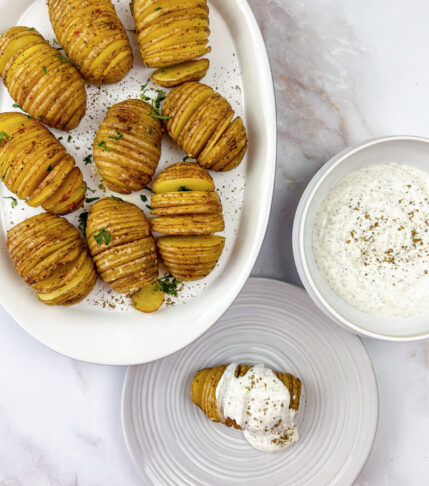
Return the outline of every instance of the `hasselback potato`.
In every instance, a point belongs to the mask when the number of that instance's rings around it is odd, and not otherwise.
[[[93,263],[85,247],[77,229],[65,219],[48,213],[43,213],[25,220],[12,228],[8,232],[7,246],[17,272],[24,280],[36,290],[39,300],[48,305],[70,305],[78,302],[87,296],[94,286],[97,278]]]
[[[167,117],[166,124],[169,135],[184,151],[190,157],[195,158],[200,165],[208,169],[216,171],[227,171],[233,169],[239,165],[247,151],[247,134],[241,117],[234,118],[234,113],[228,101],[207,85],[196,82],[189,82],[175,88],[170,92],[163,103],[162,114]]]
[[[194,163],[182,162],[173,165],[162,171],[152,185],[154,193],[151,199],[151,214],[156,217],[152,219],[151,223],[153,231],[173,236],[162,237],[158,239],[157,245],[160,256],[171,275],[181,280],[195,280],[203,278],[211,272],[217,263],[224,248],[225,238],[218,236],[213,236],[212,233],[224,230],[224,221],[222,213],[222,205],[218,195],[214,190],[214,183],[207,170]]]
[[[166,181],[173,173],[177,179],[169,179],[176,182],[177,192],[169,192],[153,195],[151,201],[151,214],[158,217],[151,220],[153,231],[169,235],[208,235],[224,230],[224,220],[222,214],[222,206],[217,193],[210,191],[195,191],[184,182],[182,185],[177,185],[187,178],[202,181],[199,183],[206,183],[210,177],[206,170],[193,163],[182,162],[171,166],[163,171],[153,184],[153,189],[156,193],[160,185],[159,179]]]
[[[69,130],[76,127],[85,113],[86,107],[86,93],[83,79],[73,65],[55,49],[48,44],[44,39],[34,28],[22,27],[13,27],[5,32],[0,38],[0,74],[11,96],[21,108],[35,118],[55,128]]]
[[[206,0],[132,0],[131,7],[136,26],[138,42],[141,54],[146,65],[150,67],[163,67],[178,64],[198,58],[209,52],[208,39],[210,33],[209,26],[209,11]]]
[[[149,116],[153,111],[151,105],[138,99],[128,99],[111,107],[108,111],[105,119],[101,124],[97,132],[93,147],[94,160],[107,186],[117,192],[127,194],[141,189],[150,182],[159,162],[161,151],[162,127],[161,122],[156,118]]]
[[[34,207],[41,206],[50,213],[57,214],[67,214],[79,208],[84,202],[86,191],[86,186],[79,168],[75,166],[75,162],[72,156],[68,154],[60,142],[43,126],[38,122],[20,113],[13,112],[0,114],[0,168],[1,178],[9,190],[16,194],[21,199],[26,199],[27,204]]]
[[[132,293],[137,291],[147,284],[154,282],[158,275],[158,263],[155,242],[151,235],[150,226],[143,212],[134,204],[112,198],[105,198],[96,202],[91,209],[87,222],[86,231],[87,242],[100,276],[105,281],[118,293]]]
[[[48,0],[49,14],[54,31],[59,42],[69,57],[75,64],[85,79],[94,84],[113,83],[119,81],[129,72],[133,64],[133,55],[125,29],[117,15],[111,0]]]

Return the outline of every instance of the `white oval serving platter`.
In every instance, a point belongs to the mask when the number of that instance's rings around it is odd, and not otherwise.
[[[335,325],[313,303],[304,290],[278,281],[265,279],[250,279],[232,306],[206,334],[180,352],[155,362],[129,368],[124,384],[122,402],[122,420],[125,440],[133,460],[146,485],[169,486],[221,485],[226,486],[248,485],[257,486],[349,486],[353,484],[369,456],[375,437],[378,419],[378,396],[377,385],[371,362],[359,338]],[[193,377],[198,369],[231,362],[263,363],[276,370],[292,372],[303,381],[303,393],[297,418],[300,440],[285,451],[265,453],[252,448],[244,438],[242,432],[211,421],[190,400],[190,387]]]
[[[115,294],[101,281],[84,302],[69,308],[43,306],[15,272],[6,249],[6,230],[42,209],[30,209],[23,200],[16,207],[11,209],[11,200],[3,198],[12,195],[2,183],[0,190],[0,271],[1,275],[0,302],[21,326],[36,339],[62,354],[85,361],[107,364],[137,364],[157,359],[176,351],[193,341],[211,326],[232,303],[250,274],[263,240],[271,207],[276,161],[276,121],[273,85],[267,53],[259,28],[246,0],[210,0],[211,47],[209,73],[203,81],[215,88],[229,100],[237,113],[243,116],[248,131],[249,149],[244,161],[237,170],[226,173],[212,173],[224,207],[226,246],[218,266],[207,279],[185,286],[179,296],[153,315],[144,315],[131,308],[128,299]],[[75,158],[84,175],[85,183],[94,191],[87,197],[103,197],[112,194],[101,186],[101,179],[94,166],[84,164],[83,159],[90,153],[95,132],[110,105],[127,98],[138,97],[152,70],[144,67],[136,45],[135,35],[130,30],[129,35],[135,54],[134,68],[126,78],[117,84],[99,88],[87,85],[88,99],[87,113],[78,128],[68,133],[52,130]],[[53,44],[54,37],[45,0],[0,0],[1,11],[0,26],[1,32],[14,25],[24,25],[36,28]],[[169,164],[181,161],[184,155],[165,134],[158,173]],[[127,29],[134,27],[127,0],[113,0],[117,11]],[[13,102],[3,84],[0,88],[0,108],[2,112],[15,110]],[[148,213],[139,195],[151,196],[147,190],[123,198],[138,205]],[[77,225],[79,214],[89,209],[90,203],[83,208],[68,216],[68,220]],[[148,95],[154,97],[157,86],[150,82]]]

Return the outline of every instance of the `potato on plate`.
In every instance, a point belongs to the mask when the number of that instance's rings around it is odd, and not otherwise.
[[[53,29],[60,44],[86,80],[94,84],[114,83],[123,79],[133,66],[133,53],[125,29],[117,15],[111,0],[47,0],[49,13]]]
[[[164,302],[164,293],[156,281],[155,283],[144,285],[139,291],[132,295],[131,299],[132,301],[132,305],[139,311],[147,313],[151,313],[157,310],[161,307]]]
[[[14,193],[21,199],[25,199],[28,205],[34,207],[41,206],[47,211],[54,214],[67,214],[79,208],[84,202],[86,191],[86,186],[79,168],[75,166],[75,162],[73,158],[51,132],[37,121],[17,112],[0,113],[0,172],[2,180],[10,191]]]
[[[141,54],[146,65],[150,67],[162,67],[174,65],[190,61],[198,58],[209,52],[208,40],[210,32],[209,25],[209,11],[206,0],[132,0],[131,9],[135,22],[138,42]]]
[[[97,201],[92,207],[87,221],[86,234],[88,245],[101,278],[106,282],[118,293],[130,294],[139,290],[144,286],[152,283],[158,278],[158,262],[155,242],[151,234],[149,224],[142,210],[133,204],[108,197]]]
[[[0,75],[11,96],[21,108],[34,118],[52,127],[64,130],[69,130],[77,127],[86,110],[86,92],[84,82],[79,73],[69,60],[61,55],[59,51],[49,45],[45,40],[34,28],[22,27],[14,27],[4,32],[0,39]]]
[[[160,256],[169,272],[175,277],[182,281],[189,281],[202,279],[208,275],[215,267],[222,253],[225,242],[225,238],[215,235],[208,236],[165,236],[158,239],[157,245]]]
[[[241,117],[234,118],[234,113],[228,101],[207,85],[196,82],[188,82],[173,89],[166,98],[162,107],[162,115],[166,117],[166,127],[170,136],[184,151],[190,157],[195,158],[200,165],[210,170],[219,171],[230,171],[239,165],[247,150],[247,134]]]
[[[151,76],[152,80],[156,83],[164,87],[170,88],[190,81],[200,81],[206,74],[210,64],[208,59],[199,59],[172,66],[157,69]]]
[[[65,219],[48,213],[43,213],[27,219],[8,230],[7,246],[15,268],[18,273],[37,293],[39,300],[48,305],[72,305],[82,300],[90,293],[96,282],[97,277],[92,260],[84,246],[78,230]]]
[[[164,170],[153,183],[154,193],[171,188],[173,192],[163,192],[153,195],[151,201],[151,214],[158,217],[152,219],[151,223],[153,231],[170,235],[207,235],[224,230],[224,221],[222,213],[222,206],[218,194],[212,190],[192,190],[192,187],[214,189],[213,181],[207,171],[194,163],[181,162],[173,165]]]
[[[159,162],[161,152],[162,126],[160,120],[151,116],[152,108],[150,104],[137,99],[129,99],[112,106],[108,111],[105,119],[101,124],[97,132],[93,146],[94,160],[107,187],[117,192],[127,194],[141,189],[150,182]]]

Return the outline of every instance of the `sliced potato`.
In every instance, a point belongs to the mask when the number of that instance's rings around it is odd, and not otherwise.
[[[153,231],[169,235],[209,235],[218,232],[223,231],[225,227],[222,214],[205,214],[199,215],[193,214],[191,215],[165,216],[161,216],[153,219],[151,223],[152,229]]]
[[[164,301],[164,293],[155,282],[144,286],[136,293],[132,295],[131,299],[132,301],[132,305],[138,310],[147,313],[151,313],[159,309],[162,305]]]
[[[153,73],[151,77],[154,82],[164,87],[170,88],[190,81],[198,81],[206,75],[209,67],[209,59],[201,59],[199,60],[191,61],[180,64],[158,69]]]
[[[162,126],[160,120],[149,115],[153,110],[150,104],[137,99],[128,99],[111,107],[108,111],[105,119],[101,124],[97,132],[93,145],[94,160],[107,187],[117,192],[127,194],[133,191],[140,190],[150,182],[159,162],[161,152]]]
[[[170,166],[162,171],[153,183],[152,188],[155,193],[158,194],[170,192],[203,191],[214,191],[215,188],[213,180],[206,170],[202,168],[197,164],[190,162],[182,162]]]
[[[55,128],[67,130],[75,128],[85,113],[86,107],[86,92],[83,79],[73,65],[54,48],[50,46],[36,30],[25,27],[14,27],[4,32],[0,39],[0,74],[12,98],[28,113],[35,119]]]
[[[247,150],[247,135],[242,119],[238,117],[234,119],[234,113],[229,103],[212,89],[201,83],[195,82],[188,82],[174,88],[168,95],[163,104],[162,114],[168,117],[166,127],[171,137],[185,152],[190,157],[196,158],[199,164],[211,170],[220,171],[226,171],[231,170],[238,166],[244,157]]]
[[[125,29],[117,15],[111,0],[48,0],[49,13],[52,25],[57,38],[71,60],[77,67],[86,80],[94,84],[113,83],[119,81],[129,72],[133,64],[133,53]]]
[[[152,215],[162,216],[186,214],[214,214],[222,212],[222,206],[218,194],[215,192],[191,191],[176,192],[153,195],[151,199]]]

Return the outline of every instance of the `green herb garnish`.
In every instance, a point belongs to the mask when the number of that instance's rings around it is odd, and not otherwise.
[[[140,98],[145,101],[150,101],[150,98],[146,95],[147,87],[149,82],[149,78],[145,84],[146,85],[142,85],[141,89],[142,93],[140,94]]]
[[[98,147],[102,148],[104,151],[108,151],[117,152],[117,150],[109,147],[107,146],[105,141],[103,139],[98,145]]]
[[[112,195],[110,196],[115,200],[119,201],[123,201],[123,199],[119,197]]]
[[[165,116],[159,115],[159,114],[155,112],[152,112],[148,115],[154,118],[165,120],[168,120],[172,118],[172,117],[168,115],[169,116]]]
[[[162,7],[159,7],[155,8],[155,12],[156,11],[162,10]]]
[[[148,133],[150,136],[153,132],[153,128],[150,126],[148,129]]]
[[[43,71],[45,75],[46,75],[48,71],[47,70],[46,66],[41,67],[43,68]]]
[[[84,185],[85,186],[81,186],[81,188],[88,190],[93,193],[94,193],[97,191],[90,188],[89,187]]]
[[[21,109],[22,111],[22,107],[17,103],[14,103],[12,106],[12,107]]]
[[[76,63],[65,57],[60,54],[57,54],[56,57],[63,63],[68,63],[74,66],[74,67],[78,67],[78,65]]]
[[[14,137],[10,135],[3,131],[0,131],[0,144],[5,139],[9,141]]]
[[[135,34],[137,33],[136,29],[127,29],[128,32],[131,32]]]
[[[85,201],[86,203],[90,203],[99,199],[100,199],[99,197],[96,197],[92,198],[86,198]]]
[[[111,235],[107,230],[107,228],[103,228],[94,234],[94,238],[98,245],[102,245],[104,241],[104,245],[109,245],[109,244],[111,240]]]
[[[73,139],[71,135],[68,135],[67,141],[69,144],[72,140]]]
[[[149,210],[153,210],[153,207],[149,206],[151,205],[146,204],[146,206]]]
[[[98,187],[99,189],[104,191],[105,189],[105,187],[103,183],[101,183],[103,182],[99,183]]]
[[[161,290],[166,294],[177,296],[178,294],[178,286],[179,286],[181,282],[177,279],[176,278],[171,276],[172,275],[168,275],[166,276],[161,278],[156,281],[155,290]]]
[[[5,178],[10,167],[11,166],[8,166],[2,176],[2,180],[5,180]]]
[[[116,134],[118,135],[114,136],[110,136],[107,138],[111,139],[118,140],[122,138],[123,136],[123,135],[118,129],[114,129],[116,130]]]
[[[11,199],[11,207],[14,208],[16,207],[18,203],[16,198],[12,196],[8,196],[10,197],[3,197],[6,199]]]
[[[148,199],[146,195],[140,195],[140,197],[143,202],[147,202]]]
[[[190,189],[185,186],[181,186],[178,188],[178,192],[190,192],[193,190],[191,189]]]
[[[29,28],[28,27],[28,31],[33,31],[37,30],[33,27]]]
[[[183,162],[185,162],[192,157],[186,156],[183,157]]]
[[[78,227],[85,233],[86,229],[87,221],[89,214],[88,212],[84,212],[80,214],[78,218],[79,223]]]
[[[51,164],[50,164],[47,169],[47,172],[51,172],[53,168]]]
[[[59,141],[63,140],[63,136],[61,136],[59,137],[58,138]]]
[[[58,40],[55,38],[53,38],[53,42],[52,40],[53,44],[59,44]]]
[[[152,189],[147,186],[144,186],[144,189],[147,190],[152,193],[154,192]]]
[[[166,98],[166,94],[165,91],[161,90],[157,90],[157,96],[153,102],[152,100],[152,106],[158,113],[159,111],[161,102]]]
[[[92,154],[90,154],[86,156],[83,160],[86,166],[87,165],[92,163]]]

